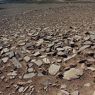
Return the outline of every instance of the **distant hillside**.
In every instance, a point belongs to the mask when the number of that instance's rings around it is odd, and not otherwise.
[[[37,2],[42,3],[46,3],[59,2],[78,2],[82,1],[80,2],[84,1],[82,2],[87,1],[91,2],[95,1],[95,0],[0,0],[1,4],[3,2],[15,3],[24,2],[28,3],[32,2],[30,3],[35,2],[36,3]]]

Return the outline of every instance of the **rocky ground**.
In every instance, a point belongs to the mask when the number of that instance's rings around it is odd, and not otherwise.
[[[36,9],[32,10],[33,9],[24,11],[19,14],[9,15],[4,15],[0,16],[0,95],[95,95],[95,4],[89,3],[81,4],[83,3],[73,3],[65,4],[65,3],[58,6],[60,7],[49,7],[40,9]],[[0,13],[7,11],[7,14],[9,10],[5,9],[1,9]],[[42,6],[44,5],[39,5]]]

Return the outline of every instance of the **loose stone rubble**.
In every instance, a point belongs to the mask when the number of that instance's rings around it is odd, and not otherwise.
[[[60,67],[59,65],[52,64],[49,68],[49,73],[52,75],[54,75],[59,71]]]
[[[69,70],[64,72],[64,77],[62,78],[69,80],[78,78],[83,75],[83,70],[81,69],[72,68]]]
[[[70,94],[72,95],[79,95],[79,91],[75,91]]]
[[[69,17],[69,12],[64,13],[64,11],[59,8],[57,9],[50,8],[50,9],[43,10],[37,11],[39,10],[32,11],[27,14],[21,16],[21,15],[13,17],[13,23],[9,16],[9,20],[7,21],[7,18],[4,20],[0,21],[0,32],[1,30],[5,32],[3,33],[5,34],[0,35],[0,82],[1,84],[0,93],[2,95],[53,95],[87,95],[89,94],[80,94],[84,91],[82,90],[86,91],[90,88],[91,90],[89,95],[95,95],[95,93],[91,88],[95,88],[95,31],[91,29],[89,25],[85,26],[86,22],[80,23],[82,24],[78,26],[76,22],[74,27],[72,23],[71,25],[66,24],[71,17],[70,15]],[[63,13],[68,15],[65,17],[69,19],[66,20],[63,19]],[[54,15],[58,12],[60,17],[54,17]],[[9,29],[8,29],[4,26],[9,23]],[[5,25],[1,25],[1,21],[3,24],[5,20]],[[49,20],[46,20],[47,16],[49,16]],[[88,30],[84,28],[88,26]],[[4,31],[1,28],[5,27]],[[9,91],[7,94],[4,92],[6,92]],[[68,22],[72,22],[71,20]],[[86,17],[88,16],[83,16]],[[41,21],[38,20],[40,19]]]
[[[8,60],[8,57],[4,57],[3,59],[2,57],[2,60],[5,64]]]
[[[28,62],[30,61],[30,57],[29,56],[25,56],[24,59],[27,63]]]
[[[43,61],[44,63],[49,64],[50,64],[50,60],[48,58],[44,58]]]
[[[28,73],[24,75],[23,78],[26,79],[34,77],[36,75],[33,73]]]
[[[38,66],[40,66],[44,63],[40,60],[32,60],[32,62],[33,62]]]

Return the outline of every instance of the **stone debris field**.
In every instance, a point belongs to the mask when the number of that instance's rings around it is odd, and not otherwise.
[[[57,5],[59,6],[57,7],[47,7],[46,9],[42,8],[43,9],[37,9],[28,11],[28,10],[20,14],[10,15],[0,16],[0,95],[95,95],[95,4],[93,3],[82,3],[84,4],[78,3],[63,4],[65,3]],[[5,11],[9,11],[7,9],[3,9],[3,10],[0,10],[0,13],[5,10]],[[44,5],[39,5],[42,6]]]

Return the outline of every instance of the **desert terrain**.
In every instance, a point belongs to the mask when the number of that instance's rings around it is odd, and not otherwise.
[[[1,4],[0,7],[0,95],[95,95],[95,3],[62,3],[58,4]]]

